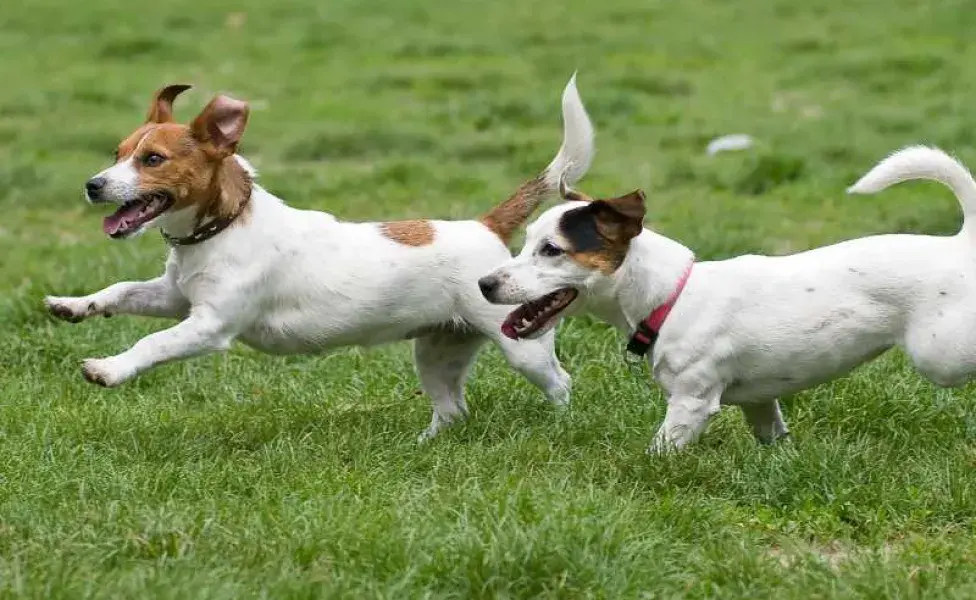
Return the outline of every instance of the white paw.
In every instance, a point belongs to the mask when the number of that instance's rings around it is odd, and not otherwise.
[[[673,441],[663,438],[655,438],[646,450],[645,455],[657,457],[666,455],[677,451],[677,448]]]
[[[418,436],[417,441],[418,445],[422,445],[427,443],[434,439],[440,432],[452,424],[451,422],[446,422],[435,417],[432,423]]]
[[[132,373],[125,369],[119,367],[116,360],[112,358],[107,358],[103,359],[87,359],[82,362],[82,373],[85,379],[90,382],[105,387],[114,387],[121,384],[132,376]]]
[[[571,405],[570,400],[568,396],[564,397],[566,398],[551,400],[551,405],[558,413],[566,412],[570,409]]]
[[[551,405],[558,408],[568,408],[570,404],[571,396],[569,388],[564,388],[548,394],[547,393],[548,399]]]
[[[419,435],[417,440],[418,444],[423,444],[428,442],[435,438],[442,430],[465,420],[467,416],[467,408],[461,408],[455,413],[442,416],[435,413],[431,423],[426,430]]]
[[[81,298],[59,297],[48,296],[44,300],[45,305],[49,312],[56,317],[74,323],[78,322],[95,313],[95,306]]]
[[[437,434],[437,429],[430,427],[418,435],[417,442],[418,445],[423,445],[431,441]]]

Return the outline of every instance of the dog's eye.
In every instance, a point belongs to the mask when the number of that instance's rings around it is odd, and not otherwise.
[[[162,164],[166,159],[162,155],[155,153],[150,153],[143,158],[143,164],[148,167],[156,167]]]
[[[120,152],[117,148],[115,151],[114,149],[114,156],[115,162],[118,162],[120,157]]]
[[[547,242],[539,248],[538,253],[543,256],[550,257],[555,257],[560,255],[564,253],[562,249],[549,242]]]

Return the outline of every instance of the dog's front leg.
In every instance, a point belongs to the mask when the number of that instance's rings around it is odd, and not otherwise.
[[[97,315],[110,316],[114,314],[127,314],[171,318],[185,317],[189,308],[189,303],[175,285],[172,276],[166,274],[156,279],[140,282],[123,282],[117,283],[91,295],[80,297],[59,297],[49,296],[45,298],[45,305],[52,314],[62,319],[72,322],[78,322],[88,317]]]
[[[706,426],[710,418],[719,411],[719,398],[705,398],[688,395],[682,395],[674,394],[669,397],[667,410],[664,421],[648,450],[648,454],[660,454],[675,450],[679,450],[699,436]]]
[[[225,349],[229,347],[234,335],[220,318],[211,311],[193,311],[187,319],[168,329],[154,333],[140,340],[127,351],[115,356],[99,359],[86,359],[83,364],[83,375],[87,380],[108,387],[113,387],[158,364]]]

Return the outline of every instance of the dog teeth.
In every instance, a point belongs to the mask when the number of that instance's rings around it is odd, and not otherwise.
[[[570,289],[561,289],[551,294],[522,305],[518,310],[519,317],[512,315],[511,325],[515,332],[521,336],[532,330],[538,330],[544,326],[563,308],[571,298],[575,297],[575,291]]]

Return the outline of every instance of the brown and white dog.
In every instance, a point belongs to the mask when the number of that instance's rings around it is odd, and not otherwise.
[[[95,315],[130,314],[180,319],[175,326],[147,336],[119,355],[83,361],[83,374],[89,381],[113,387],[158,364],[229,348],[234,339],[273,354],[315,353],[350,345],[369,345],[413,338],[419,379],[433,402],[433,419],[421,439],[433,437],[441,427],[466,415],[463,384],[474,357],[486,339],[496,342],[508,361],[559,406],[568,402],[571,381],[555,356],[552,333],[532,342],[517,342],[499,333],[508,309],[488,303],[479,292],[476,279],[511,256],[506,243],[540,203],[556,190],[561,176],[573,182],[587,172],[593,153],[593,130],[572,78],[563,92],[564,141],[556,157],[540,175],[522,185],[515,194],[479,220],[346,223],[327,213],[292,208],[254,182],[255,172],[236,152],[248,119],[247,103],[217,95],[189,125],[173,122],[172,103],[189,86],[171,85],[156,92],[146,122],[120,143],[115,164],[89,180],[85,187],[89,202],[120,205],[104,222],[103,231],[114,239],[126,238],[150,228],[159,228],[172,247],[164,274],[150,281],[118,283],[85,297],[46,297],[46,305],[54,315],[73,322]]]

